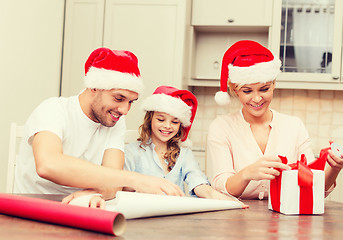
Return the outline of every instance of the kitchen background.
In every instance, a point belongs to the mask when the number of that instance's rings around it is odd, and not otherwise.
[[[339,0],[244,0],[238,1],[228,0],[33,0],[0,0],[0,15],[0,66],[2,93],[0,97],[2,117],[0,127],[0,193],[5,190],[7,171],[8,141],[10,122],[24,123],[30,113],[44,99],[55,96],[68,96],[76,94],[82,90],[83,65],[90,52],[97,47],[104,46],[116,49],[129,49],[138,56],[141,72],[146,84],[146,89],[143,98],[151,94],[157,85],[170,85],[191,90],[199,99],[199,109],[190,134],[193,144],[193,150],[203,170],[206,171],[205,153],[207,130],[210,123],[217,115],[240,110],[240,105],[235,98],[229,107],[224,108],[217,105],[214,100],[214,94],[218,91],[221,60],[223,53],[234,42],[241,39],[253,39],[270,48],[283,61],[282,72],[278,78],[277,87],[271,107],[280,112],[298,116],[303,120],[311,136],[314,152],[318,155],[321,148],[327,147],[330,139],[343,145],[343,111],[342,42],[343,2]],[[128,128],[136,130],[144,116],[137,101],[127,118]],[[340,175],[337,187],[329,198],[338,201],[343,201],[343,183]]]

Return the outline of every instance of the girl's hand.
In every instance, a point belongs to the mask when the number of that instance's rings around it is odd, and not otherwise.
[[[233,201],[239,202],[242,206],[242,208],[246,208],[250,207],[239,200],[237,198],[230,195],[225,194],[217,191],[215,189],[214,191],[216,192],[211,193],[213,194],[212,197],[214,199],[222,200]]]
[[[332,151],[333,150],[328,150],[327,162],[331,167],[333,169],[337,171],[340,171],[343,167],[343,156],[339,157],[335,155]]]
[[[212,199],[221,200],[235,201],[239,202],[242,206],[244,208],[249,207],[243,203],[236,198],[230,195],[225,194],[220,192],[216,190],[211,186],[206,184],[202,184],[194,188],[194,190],[195,194],[199,197]]]
[[[69,204],[71,200],[72,200],[78,197],[83,196],[89,195],[93,195],[90,200],[88,206],[92,208],[96,208],[105,209],[105,201],[102,197],[100,193],[99,195],[98,192],[94,190],[88,189],[84,189],[86,190],[81,190],[73,193],[69,195],[62,200],[62,204],[63,203]]]
[[[222,200],[234,200],[234,198],[230,196],[217,191],[211,186],[206,184],[203,184],[199,185],[194,188],[194,192],[198,197],[203,198],[213,199]]]
[[[163,194],[177,196],[185,196],[184,192],[180,189],[178,185],[175,184],[164,178],[157,177],[153,176],[149,176],[140,174],[140,176],[136,178],[136,183],[135,183],[133,188],[138,192],[157,194]]]
[[[276,169],[290,170],[292,168],[287,165],[282,163],[280,158],[276,157],[262,157],[261,159],[254,163],[248,166],[242,170],[242,175],[244,179],[244,180],[248,181],[253,180],[271,180],[280,175],[280,171]]]

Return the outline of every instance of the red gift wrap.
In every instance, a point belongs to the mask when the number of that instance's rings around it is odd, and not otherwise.
[[[50,223],[68,226],[93,231],[114,235],[119,235],[123,233],[126,225],[126,221],[123,215],[117,212],[111,212],[99,209],[79,207],[66,204],[59,202],[48,200],[28,197],[17,195],[0,193],[0,213],[34,220],[42,221]]]

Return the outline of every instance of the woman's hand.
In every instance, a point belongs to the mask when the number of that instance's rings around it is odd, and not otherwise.
[[[337,171],[340,171],[343,167],[343,156],[339,157],[335,155],[332,151],[333,150],[328,150],[327,162],[330,166],[333,169]]]
[[[244,180],[248,181],[253,180],[271,180],[280,175],[280,173],[278,169],[289,170],[292,168],[287,165],[282,163],[280,158],[276,157],[262,157],[261,159],[254,163],[248,166],[242,170],[242,175]]]
[[[328,150],[327,160],[328,166],[325,167],[325,191],[329,191],[328,192],[327,194],[331,192],[336,184],[336,180],[343,166],[343,156],[339,157],[334,154],[332,150]]]

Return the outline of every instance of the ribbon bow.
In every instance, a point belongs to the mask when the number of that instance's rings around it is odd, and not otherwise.
[[[313,214],[313,173],[310,169],[319,170],[324,170],[325,165],[327,158],[329,148],[321,149],[320,156],[316,160],[309,164],[308,165],[306,157],[303,153],[300,159],[296,163],[288,164],[291,168],[291,170],[298,170],[298,183],[300,190],[300,199],[299,214]],[[277,169],[280,171],[280,175],[271,180],[270,185],[270,194],[271,202],[273,210],[280,212],[280,197],[281,189],[282,169]],[[279,156],[279,157],[284,164],[288,163],[287,157]]]

